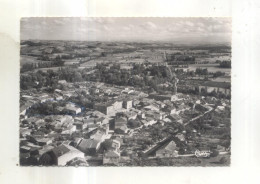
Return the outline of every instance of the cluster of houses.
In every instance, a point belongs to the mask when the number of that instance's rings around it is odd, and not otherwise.
[[[68,165],[88,165],[88,158],[101,157],[102,164],[115,165],[119,165],[126,158],[121,156],[120,147],[123,144],[116,138],[124,138],[124,136],[133,136],[133,131],[143,126],[148,127],[157,123],[175,122],[183,124],[183,120],[182,116],[183,112],[194,109],[194,104],[190,105],[186,96],[165,94],[159,94],[153,93],[149,95],[130,88],[112,87],[108,87],[100,82],[94,85],[78,84],[78,88],[72,90],[73,86],[65,81],[58,81],[64,85],[68,85],[69,89],[65,90],[56,89],[53,94],[38,94],[34,97],[29,94],[25,94],[21,96],[22,104],[20,111],[20,159],[25,163],[32,159],[40,165],[59,165],[63,166]],[[38,115],[27,117],[28,110],[38,103],[43,103],[48,102],[66,101],[66,105],[57,107],[61,115]],[[73,103],[65,100],[72,96],[76,95],[83,90],[89,94],[101,99],[105,97],[108,101],[104,102],[100,101],[94,103],[92,109],[84,109]],[[171,142],[160,149],[156,153],[156,157],[176,157],[177,151],[175,143]],[[138,127],[128,127],[131,121],[137,122]],[[109,141],[109,146],[105,149],[101,146]],[[199,107],[204,105],[195,102]]]

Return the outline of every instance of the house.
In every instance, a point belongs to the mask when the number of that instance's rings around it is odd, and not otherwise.
[[[27,135],[31,135],[32,130],[30,129],[24,128],[20,128],[20,136],[22,137],[26,137]]]
[[[30,153],[31,149],[31,147],[27,146],[23,145],[25,146],[20,146],[20,152],[23,153]]]
[[[57,100],[58,101],[63,99],[63,97],[59,95],[53,95],[55,96],[55,100]]]
[[[89,89],[89,92],[91,95],[96,94],[97,94],[101,91],[97,88],[93,87]]]
[[[101,118],[96,118],[95,120],[95,124],[102,125],[103,124],[103,120],[106,118],[102,117],[99,117]]]
[[[176,108],[169,106],[165,108],[162,110],[168,114],[172,114],[176,113]]]
[[[53,116],[53,120],[58,122],[57,123],[64,123],[66,121],[66,116]],[[55,122],[56,123],[56,122]]]
[[[103,103],[98,103],[94,104],[94,109],[103,113],[106,115],[113,115],[115,114],[115,110],[113,105],[108,103],[107,104]]]
[[[87,128],[88,126],[88,124],[86,123],[84,123],[80,121],[76,121],[76,123],[75,121],[73,125],[77,126],[76,127],[76,130],[83,130]]]
[[[120,128],[122,126],[127,125],[127,119],[125,118],[120,117],[120,118],[115,119],[115,129]]]
[[[210,109],[205,105],[199,104],[195,104],[195,107],[194,107],[197,111],[202,112],[204,112]]]
[[[99,142],[103,142],[105,139],[107,135],[107,133],[106,135],[107,131],[103,129],[99,128],[95,133],[90,136],[90,138]]]
[[[68,82],[65,80],[60,80],[59,79],[58,84],[66,84]]]
[[[115,132],[119,134],[126,134],[128,131],[128,129],[126,125],[125,126],[121,126],[120,128],[115,129]]]
[[[128,109],[132,108],[133,102],[132,100],[128,99],[126,100],[124,100],[123,103],[123,108]]]
[[[55,148],[53,147],[55,146],[48,145],[46,145],[42,147],[43,148],[39,150],[39,156],[41,156],[46,153]]]
[[[66,93],[64,93],[63,96],[67,98],[71,97],[72,95],[72,93],[68,92]]]
[[[58,89],[56,89],[55,88],[54,93],[61,95],[63,95],[62,90]]]
[[[160,108],[164,108],[166,106],[165,103],[164,103],[160,101],[155,101],[154,104]]]
[[[129,121],[131,119],[136,119],[137,115],[138,114],[132,111],[129,112],[125,112],[124,115],[127,119]]]
[[[106,151],[103,156],[103,164],[106,164],[110,165],[110,164],[114,165],[118,165],[120,158],[120,153],[114,150],[108,150],[110,151]]]
[[[118,133],[127,133],[128,130],[127,125],[127,120],[124,118],[119,118],[115,119],[115,125],[114,130]]]
[[[149,117],[155,120],[163,120],[161,119],[165,118],[165,113],[156,111],[147,111],[145,116],[148,117]]]
[[[183,134],[179,133],[174,137],[176,137],[181,141],[185,141],[185,136]]]
[[[181,104],[175,106],[177,106],[176,113],[179,114],[181,112],[183,112],[190,109],[190,106],[186,105],[183,103]]]
[[[27,110],[29,108],[24,105],[20,107],[20,115],[21,115],[25,116],[26,114],[26,112]]]
[[[64,166],[70,161],[77,157],[85,159],[84,158],[84,153],[73,147],[68,145],[63,145],[63,144],[61,145],[56,147],[49,152],[49,154],[52,158],[55,165]]]
[[[134,92],[134,90],[127,88],[125,88],[125,89],[120,92],[122,93],[129,94]],[[128,65],[128,67],[129,67],[129,66]]]
[[[140,101],[136,99],[134,99],[133,101],[133,105],[135,108],[138,104],[139,106]]]
[[[68,126],[69,127],[63,129],[61,133],[63,135],[70,135],[74,132],[76,131],[76,126],[75,125],[72,125]]]
[[[176,114],[172,114],[167,117],[171,120],[182,124],[183,122],[182,118],[178,115]]]
[[[74,114],[75,115],[80,113],[81,112],[81,108],[75,106],[71,104],[67,104],[69,105],[66,105],[65,109],[64,107],[65,111],[66,111],[70,114]]]
[[[51,101],[55,99],[51,97],[50,97],[46,94],[43,95],[39,97],[38,98],[39,102],[42,103],[49,101]]]
[[[115,120],[115,129],[114,127],[115,132],[122,134],[127,133],[128,130],[127,125],[127,120],[124,118],[118,118],[116,119]]]
[[[114,108],[114,110],[121,110],[123,106],[123,101],[120,101],[118,100],[113,103],[112,104]]]
[[[154,119],[149,117],[148,117],[145,119],[141,120],[142,124],[145,126],[153,125],[154,124],[158,122]]]
[[[94,111],[90,111],[86,113],[86,115],[90,115],[91,118],[91,116],[96,118],[101,117],[105,117],[107,116],[103,113],[99,111],[95,110]]]
[[[48,138],[35,138],[36,144],[41,146],[48,145],[52,143],[52,139]]]
[[[119,141],[115,139],[112,140],[112,145],[111,146],[113,150],[119,150],[121,145],[120,141]]]
[[[143,108],[146,110],[159,111],[160,110],[159,107],[151,104],[152,105],[148,105]]]
[[[88,128],[87,126],[88,132],[91,132],[95,130],[100,126],[96,124],[88,124]]]
[[[110,89],[106,89],[104,92],[104,94],[109,96],[110,95],[112,94],[112,90]]]
[[[93,118],[89,118],[87,119],[83,119],[83,123],[89,125],[95,124],[95,119]]]
[[[160,158],[169,157],[177,157],[178,155],[178,151],[176,145],[177,144],[173,141],[171,141],[171,142],[167,144],[161,148],[157,151],[156,152],[156,157]]]
[[[81,139],[81,141],[79,142],[77,147],[78,149],[86,154],[92,155],[95,154],[100,147],[100,143],[102,143],[98,141],[93,139]]]
[[[104,117],[99,118],[101,119],[101,123],[102,125],[107,124],[109,124],[110,120],[110,118]]]

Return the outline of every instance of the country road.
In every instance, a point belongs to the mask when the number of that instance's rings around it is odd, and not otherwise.
[[[200,115],[195,117],[196,118],[193,118],[184,124],[184,126],[186,126],[192,122],[200,118],[213,111],[214,110],[216,109],[214,108],[213,108],[209,106],[208,105],[209,109],[209,110]]]

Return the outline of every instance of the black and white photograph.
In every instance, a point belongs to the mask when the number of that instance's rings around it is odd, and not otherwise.
[[[232,49],[231,45],[232,31],[232,19],[227,17],[48,17],[25,17],[20,20],[20,62],[19,161],[20,166],[59,166],[86,167],[97,166],[130,167],[134,166],[145,167],[192,167],[196,166],[211,167],[229,167],[231,158],[231,84]]]

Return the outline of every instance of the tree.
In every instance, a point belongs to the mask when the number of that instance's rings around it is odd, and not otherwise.
[[[111,140],[107,140],[102,143],[102,148],[106,151],[108,151],[111,147],[112,143]]]
[[[217,121],[213,120],[214,121],[210,122],[211,126],[217,127],[219,124]]]
[[[180,148],[179,151],[180,156],[181,155],[186,153],[185,152],[184,148]]]
[[[221,157],[219,161],[220,164],[224,164],[228,162],[226,161],[228,161],[226,157]]]
[[[82,81],[82,76],[80,72],[75,72],[74,77],[74,81],[77,82],[78,82]]]
[[[46,153],[42,155],[39,161],[40,165],[49,166],[54,164],[53,161],[52,157],[47,153]]]
[[[219,151],[215,150],[212,150],[211,156],[214,157],[218,156],[219,155]]]
[[[27,160],[27,164],[31,166],[35,166],[38,165],[38,161],[37,158],[36,158],[32,156],[30,156]]]

